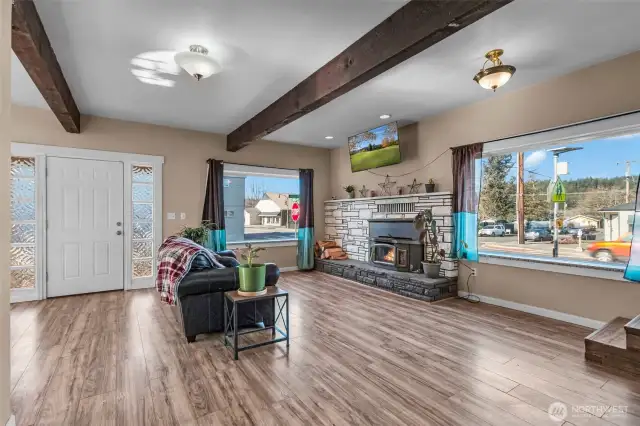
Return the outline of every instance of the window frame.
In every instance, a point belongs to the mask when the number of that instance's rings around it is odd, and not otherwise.
[[[224,162],[223,176],[236,177],[245,177],[249,176],[266,177],[286,178],[299,180],[299,169],[293,169],[279,168],[264,166],[258,166]],[[227,248],[232,249],[244,247],[246,243],[258,244],[262,247],[292,247],[297,246],[297,237],[287,239],[261,240],[227,241]],[[263,217],[267,219],[267,225],[279,223],[275,218],[273,223],[269,222],[269,217]]]
[[[510,153],[533,151],[609,138],[623,136],[635,133],[640,133],[640,112],[633,112],[574,124],[484,143],[482,158]],[[627,265],[619,264],[602,264],[557,258],[545,258],[537,256],[500,252],[479,250],[479,263],[539,270],[567,274],[630,282],[622,278]]]

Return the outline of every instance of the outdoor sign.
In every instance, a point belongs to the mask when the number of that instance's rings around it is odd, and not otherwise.
[[[566,162],[561,162],[557,163],[557,172],[556,170],[557,175],[561,176],[564,175],[568,175],[568,163]]]
[[[562,203],[566,202],[566,191],[564,186],[560,178],[558,178],[553,187],[551,194],[551,201],[555,203],[558,202],[562,202]]]
[[[300,215],[300,207],[298,202],[296,201],[294,202],[293,203],[291,209],[291,217],[294,222],[298,222]]]
[[[558,229],[562,228],[564,223],[564,219],[562,218],[557,218],[556,221],[556,226]]]

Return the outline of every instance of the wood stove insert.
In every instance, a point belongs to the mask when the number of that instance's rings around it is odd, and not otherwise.
[[[423,246],[419,239],[420,233],[413,228],[413,219],[373,219],[369,221],[369,263],[376,266],[403,272],[419,272],[421,269],[421,262],[423,258]]]

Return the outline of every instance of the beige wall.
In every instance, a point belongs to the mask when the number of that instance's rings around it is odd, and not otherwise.
[[[11,82],[11,32],[10,28],[11,20],[11,1],[3,0],[0,4],[0,159],[0,198],[5,200],[0,211],[0,329],[0,425],[4,425],[8,420],[10,413],[9,395],[10,391],[10,355],[9,282],[9,242],[10,224],[8,195],[9,179],[10,134]]]
[[[406,161],[398,165],[375,170],[375,173],[397,175],[414,170],[431,161],[444,151],[443,157],[425,170],[415,174],[395,179],[401,184],[409,184],[414,177],[423,182],[432,177],[441,190],[452,190],[451,156],[447,148],[478,142],[494,140],[640,109],[640,51],[538,85],[502,95],[486,92],[487,100],[428,118],[401,130],[400,139]],[[473,291],[483,295],[565,312],[606,322],[616,315],[634,316],[640,313],[640,284],[595,279],[480,264],[477,279],[473,285]],[[366,172],[351,173],[346,146],[331,152],[332,176],[332,195],[343,198],[342,186],[349,184],[377,189],[377,184],[384,179]],[[461,271],[460,283],[466,282],[466,274]]]
[[[314,187],[316,232],[320,235],[324,233],[323,200],[330,198],[329,177],[330,155],[329,150],[263,141],[256,142],[236,153],[226,152],[226,140],[224,135],[197,132],[103,118],[83,116],[82,133],[76,135],[65,132],[52,113],[47,110],[14,106],[12,113],[12,141],[19,142],[164,156],[165,160],[163,176],[163,232],[165,236],[176,233],[184,225],[197,225],[201,219],[206,178],[206,159],[213,158],[225,161],[264,166],[292,168],[314,168]],[[261,256],[262,260],[275,262],[282,267],[296,266],[296,247],[273,247]],[[186,212],[187,220],[166,220],[166,212]]]

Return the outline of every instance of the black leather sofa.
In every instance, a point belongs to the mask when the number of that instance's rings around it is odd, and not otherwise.
[[[235,255],[231,250],[217,253],[222,258],[221,263],[228,267],[221,269],[213,269],[191,270],[184,278],[178,287],[178,303],[185,335],[189,343],[194,342],[198,334],[202,334],[223,331],[224,325],[224,292],[239,289],[239,283]],[[238,318],[238,326],[249,326],[262,323],[266,326],[273,326],[274,316],[274,302],[269,300],[239,305]],[[266,263],[266,286],[272,286],[276,284],[279,278],[279,268],[274,263]]]

